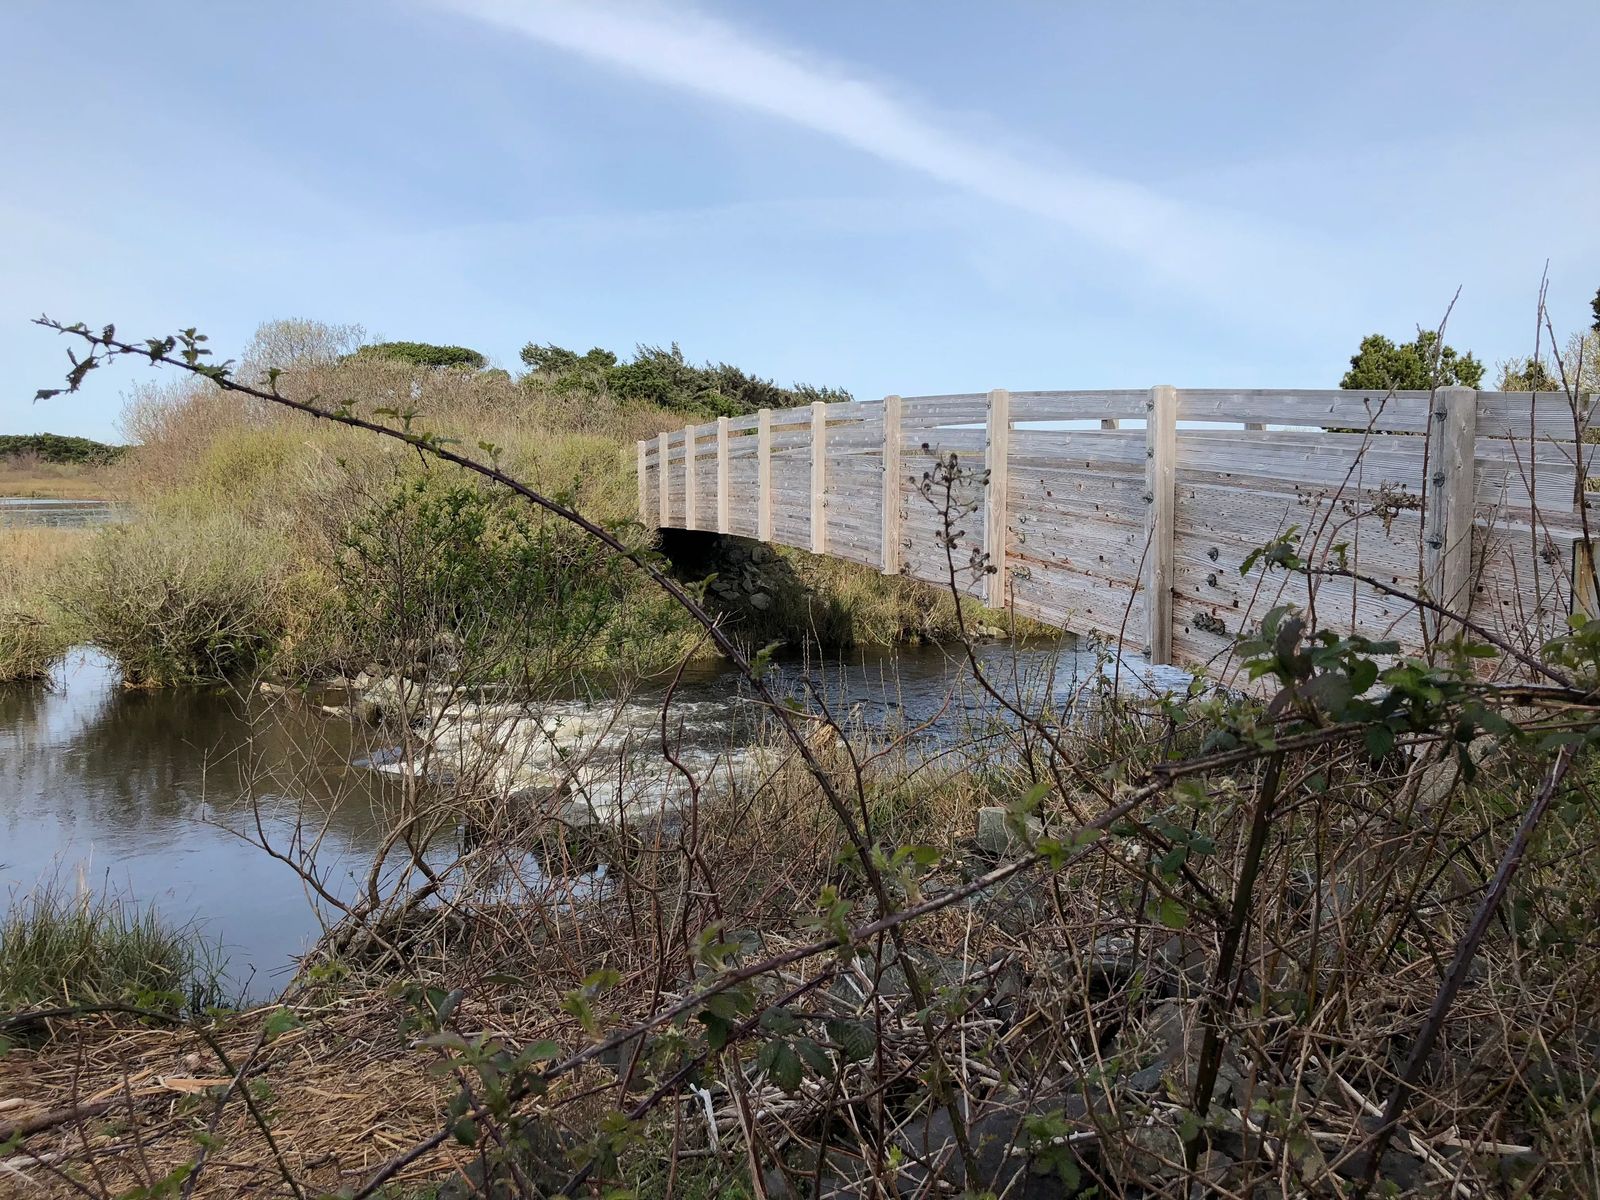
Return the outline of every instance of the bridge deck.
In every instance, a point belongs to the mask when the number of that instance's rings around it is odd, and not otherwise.
[[[724,532],[824,553],[947,586],[953,558],[958,586],[978,600],[1077,632],[1105,636],[1166,661],[1229,677],[1235,638],[1277,604],[1315,605],[1319,620],[1422,652],[1436,632],[1437,618],[1367,582],[1240,570],[1250,551],[1297,528],[1307,562],[1348,567],[1389,586],[1424,595],[1532,647],[1563,625],[1574,603],[1594,609],[1584,508],[1592,448],[1581,440],[1594,397],[1585,397],[1581,423],[1563,395],[1441,389],[1434,394],[1156,388],[1124,391],[987,393],[812,405],[692,426],[638,444],[640,519],[648,525]]]

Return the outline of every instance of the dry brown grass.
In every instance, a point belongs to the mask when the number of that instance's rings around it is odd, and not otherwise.
[[[13,457],[0,460],[0,496],[46,499],[82,500],[119,498],[124,485],[122,473],[117,466],[84,466],[73,464],[55,464]]]
[[[59,574],[82,552],[93,532],[75,528],[0,528],[0,682],[41,678],[70,642],[70,629],[51,593]]]

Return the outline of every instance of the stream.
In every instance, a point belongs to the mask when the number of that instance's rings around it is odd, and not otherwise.
[[[223,687],[133,691],[122,688],[116,665],[95,650],[80,648],[66,655],[47,684],[0,686],[0,908],[16,904],[41,885],[118,897],[154,907],[169,921],[192,924],[227,960],[229,981],[244,995],[260,998],[280,988],[331,917],[292,870],[248,839],[262,835],[286,846],[301,828],[322,830],[316,859],[330,891],[342,897],[353,894],[383,836],[386,790],[396,788],[392,746],[375,727],[329,715],[315,703],[272,702]],[[821,662],[779,662],[773,680],[778,692],[801,696],[803,676],[814,681],[842,722],[872,728],[930,723],[920,738],[936,747],[993,718],[994,703],[972,686],[959,650],[923,645],[888,651],[852,651]],[[705,765],[738,755],[758,723],[742,680],[720,663],[691,664],[674,696],[674,713],[686,761]],[[1036,700],[1070,698],[1099,660],[1069,638],[1045,645],[988,644],[977,651],[991,678]],[[0,524],[61,527],[104,524],[121,518],[116,507],[103,501],[0,500]],[[651,749],[661,693],[659,686],[629,698],[620,727],[664,779],[658,748]],[[1163,671],[1158,684],[1181,687],[1186,677]]]

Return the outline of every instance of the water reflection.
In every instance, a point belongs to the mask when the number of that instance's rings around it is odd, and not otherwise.
[[[15,497],[0,497],[0,527],[35,527],[80,528],[120,522],[125,519],[124,507],[111,501],[92,499],[58,499]]]
[[[296,873],[246,840],[259,809],[268,836],[286,846],[300,818],[323,831],[317,860],[330,891],[350,896],[384,833],[383,814],[393,778],[369,767],[386,748],[368,728],[303,704],[244,697],[222,687],[127,693],[120,686],[114,666],[96,652],[76,651],[67,658],[49,687],[0,688],[0,893],[12,895],[52,876],[152,903],[171,920],[197,920],[227,951],[237,982],[255,972],[254,995],[268,994],[320,932],[322,918]],[[962,655],[933,647],[895,652],[857,652],[820,661],[782,663],[775,676],[779,690],[801,695],[803,676],[817,680],[835,715],[871,728],[935,722],[923,739],[967,741],[982,755],[984,742],[975,734],[995,724],[994,704],[965,680]],[[1008,691],[1065,706],[1103,662],[1092,652],[1067,641],[1054,646],[987,646],[979,651],[987,672]],[[714,663],[690,670],[677,694],[685,713],[704,717],[675,724],[691,745],[720,751],[748,736],[757,714],[735,677]],[[1160,682],[1181,686],[1184,677],[1174,673]]]
[[[379,839],[383,778],[350,765],[367,748],[359,726],[276,705],[269,720],[256,720],[255,705],[224,689],[177,689],[148,693],[124,692],[113,665],[93,651],[70,654],[49,687],[0,689],[0,886],[13,893],[50,876],[92,888],[104,887],[154,905],[174,920],[199,919],[241,969],[278,973],[313,939],[321,926],[294,873],[239,836],[252,827],[257,800],[269,835],[287,838],[303,801],[315,817],[329,817],[322,862],[338,879],[340,862],[354,868]]]

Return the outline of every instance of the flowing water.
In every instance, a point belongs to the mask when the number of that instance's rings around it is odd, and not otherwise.
[[[139,692],[122,689],[113,663],[91,650],[70,653],[49,685],[0,688],[0,907],[42,882],[114,893],[155,907],[170,920],[193,922],[227,954],[232,981],[258,996],[274,991],[321,929],[323,917],[295,873],[245,837],[262,835],[286,847],[307,829],[322,831],[317,859],[334,893],[351,894],[382,836],[385,789],[395,787],[377,731],[353,720],[329,716],[313,703],[241,695],[222,687]],[[991,714],[991,707],[972,687],[953,686],[962,662],[945,649],[924,647],[888,653],[858,652],[825,664],[780,666],[778,686],[795,691],[802,671],[819,680],[837,714],[870,726],[934,720],[932,737],[952,737]],[[714,754],[746,735],[755,722],[736,676],[708,663],[691,671],[677,696],[685,746]],[[1035,697],[1070,695],[1097,660],[1068,644],[1043,647],[988,646],[980,651],[994,677],[1021,685]],[[634,703],[654,705],[648,693]]]

